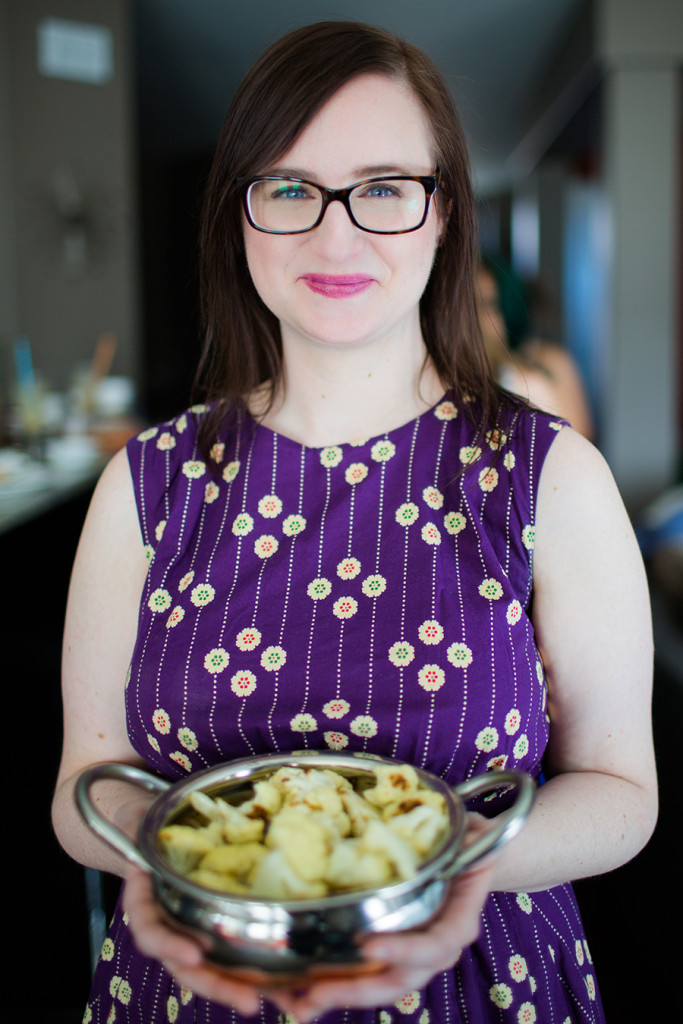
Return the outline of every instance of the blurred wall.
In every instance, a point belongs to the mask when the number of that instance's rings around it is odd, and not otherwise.
[[[626,499],[656,496],[673,479],[681,445],[678,427],[678,411],[683,398],[678,391],[678,361],[683,357],[677,295],[682,283],[683,266],[679,249],[679,227],[683,211],[680,182],[683,76],[683,4],[678,0],[601,0],[598,6],[597,48],[605,67],[605,178],[611,228],[609,337],[606,357],[604,450]]]
[[[136,219],[134,177],[132,79],[128,0],[0,0],[0,337],[6,351],[16,333],[29,336],[36,368],[53,388],[64,389],[76,365],[90,362],[98,335],[113,330],[119,341],[113,371],[137,377],[139,368]],[[100,84],[50,77],[38,72],[37,28],[47,17],[106,27],[113,44],[113,74]],[[4,370],[11,378],[11,367],[5,350]]]

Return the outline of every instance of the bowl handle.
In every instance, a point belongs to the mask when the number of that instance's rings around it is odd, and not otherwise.
[[[146,871],[150,871],[150,866],[131,839],[122,831],[103,816],[91,800],[90,791],[95,782],[105,779],[123,781],[137,785],[151,793],[161,793],[166,791],[171,783],[134,766],[120,763],[101,763],[92,766],[81,773],[76,782],[74,793],[76,805],[83,819],[92,830],[112,848],[130,862]]]
[[[468,846],[462,849],[453,862],[440,875],[441,879],[450,877],[468,867],[518,834],[530,812],[533,802],[536,784],[530,776],[520,771],[505,771],[496,769],[474,777],[453,788],[454,793],[462,800],[468,800],[486,793],[492,792],[504,786],[515,786],[518,791],[513,805],[492,819],[491,826]]]

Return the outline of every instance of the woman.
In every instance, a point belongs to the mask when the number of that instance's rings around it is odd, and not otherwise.
[[[637,549],[611,477],[597,453],[569,428],[504,397],[490,380],[478,333],[474,292],[474,217],[464,141],[447,89],[425,54],[381,30],[336,21],[300,29],[274,44],[248,75],[230,108],[208,186],[202,236],[206,345],[202,365],[210,402],[138,437],[109,465],[96,492],[77,557],[69,599],[64,656],[65,739],[54,805],[55,827],[65,848],[78,860],[125,876],[124,909],[116,911],[88,1004],[87,1019],[235,1021],[257,1012],[262,1020],[388,1021],[601,1020],[600,1001],[568,879],[611,869],[637,852],[652,831],[656,800],[649,724],[650,648],[647,597]],[[459,882],[440,918],[421,931],[367,939],[364,954],[387,964],[381,972],[352,982],[319,981],[303,992],[256,992],[203,964],[199,944],[163,925],[145,875],[126,867],[82,826],[72,806],[73,781],[87,765],[104,759],[146,764],[170,778],[240,755],[303,747],[364,750],[420,764],[453,782],[503,763],[546,777],[527,826],[492,866]],[[98,797],[108,816],[132,831],[146,798],[108,783]]]

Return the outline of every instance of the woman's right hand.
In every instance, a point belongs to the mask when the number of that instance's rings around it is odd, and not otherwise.
[[[168,922],[154,897],[150,876],[146,872],[131,866],[126,872],[123,899],[123,905],[137,947],[143,955],[160,960],[180,985],[184,986],[203,998],[235,1008],[242,1015],[251,1016],[259,1012],[261,997],[259,991],[250,985],[233,979],[225,972],[208,964],[204,957],[205,949],[199,939],[174,929]],[[269,991],[268,997],[277,1003],[277,994]]]

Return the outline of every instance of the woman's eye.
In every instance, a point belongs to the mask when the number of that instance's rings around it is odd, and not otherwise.
[[[270,195],[270,199],[275,200],[295,200],[312,198],[309,190],[299,185],[285,185],[274,190]]]
[[[364,187],[359,193],[360,197],[373,199],[394,198],[401,198],[401,192],[400,188],[396,183],[378,182],[374,182]]]

